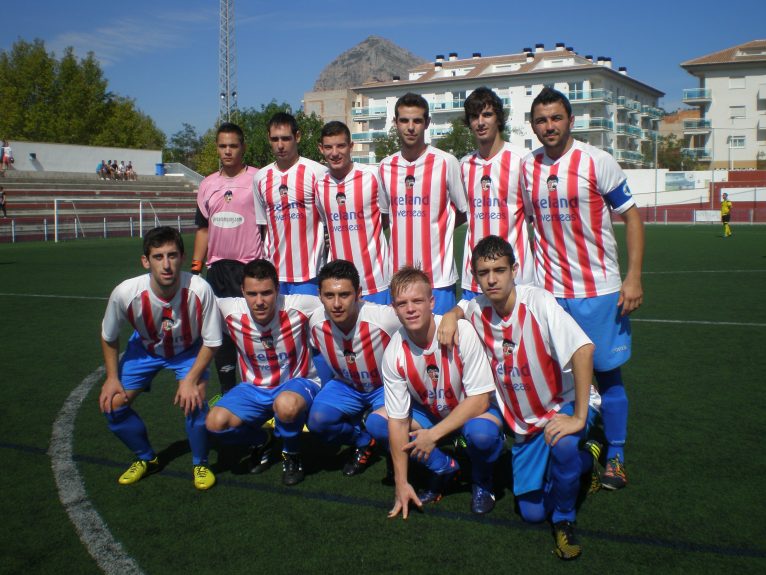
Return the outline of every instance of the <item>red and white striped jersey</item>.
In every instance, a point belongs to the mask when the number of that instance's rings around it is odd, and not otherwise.
[[[165,301],[154,293],[150,286],[150,273],[123,281],[111,293],[102,324],[102,338],[108,342],[116,341],[126,319],[139,335],[143,346],[149,353],[169,359],[193,347],[200,338],[205,346],[216,347],[222,344],[222,329],[214,295],[210,286],[203,278],[182,271],[180,287],[171,300]]]
[[[225,326],[237,348],[240,368],[244,381],[262,387],[273,388],[295,377],[301,377],[319,381],[311,356],[309,333],[309,316],[321,304],[317,296],[301,295],[278,295],[276,314],[268,324],[262,325],[253,319],[244,298],[218,298],[218,303]]]
[[[316,194],[317,208],[329,233],[330,253],[329,260],[343,259],[353,262],[359,271],[363,295],[375,294],[388,288],[391,274],[387,240],[383,232],[382,215],[389,212],[388,197],[381,192],[377,171],[367,167],[354,164],[352,169],[342,181],[337,181],[328,170],[319,182]]]
[[[256,216],[252,193],[253,178],[257,173],[257,169],[249,166],[234,178],[230,178],[221,172],[216,172],[206,177],[200,184],[197,196],[197,204],[201,213],[208,221],[208,234],[207,267],[222,259],[234,260],[244,263],[263,256],[262,239],[256,221]]]
[[[428,349],[422,349],[412,342],[403,327],[394,335],[383,356],[383,375],[385,394],[385,405],[389,417],[401,420],[410,416],[411,397],[439,419],[445,419],[464,398],[494,391],[495,385],[487,358],[475,331],[468,322],[461,319],[458,323],[459,344],[450,348],[438,344],[436,333]],[[442,316],[435,315],[437,330]]]
[[[550,293],[536,286],[521,285],[516,287],[516,303],[509,317],[501,317],[483,294],[468,302],[462,299],[459,304],[476,330],[490,361],[496,384],[496,396],[505,420],[514,432],[521,435],[531,435],[540,431],[558,412],[563,405],[575,399],[574,377],[570,360],[577,349],[592,342]]]
[[[276,267],[280,281],[291,282],[303,282],[315,278],[322,264],[324,241],[324,228],[318,213],[315,200],[315,185],[324,173],[324,167],[312,160],[302,157],[285,172],[280,171],[275,162],[260,170],[254,180],[255,211],[258,224],[267,226],[267,236],[265,240],[265,254]]]
[[[335,379],[344,382],[360,392],[368,393],[382,386],[381,364],[384,352],[392,337],[401,326],[393,308],[368,302],[360,302],[357,321],[353,329],[347,334],[342,332],[326,313],[324,308],[316,310],[310,320],[310,326],[313,346],[319,350],[333,371]]]
[[[422,155],[413,162],[406,161],[400,151],[382,160],[379,169],[384,192],[390,205],[392,269],[393,273],[405,265],[420,267],[430,278],[434,287],[447,287],[457,282],[457,276],[453,254],[453,236],[456,210],[464,213],[467,209],[459,164],[455,157],[429,145]]]
[[[516,279],[517,284],[534,283],[534,268],[529,241],[529,236],[525,215],[530,211],[524,202],[520,178],[521,161],[526,153],[506,142],[500,151],[486,161],[477,151],[467,156],[461,162],[462,177],[466,192],[468,209],[467,230],[463,260],[462,288],[478,293],[481,289],[471,274],[471,254],[477,243],[482,239],[490,235],[496,235],[508,241],[513,249],[519,269]]]
[[[524,158],[522,173],[525,191],[533,210],[535,227],[534,246],[537,284],[559,297],[570,298],[594,297],[619,291],[621,285],[616,242],[610,217],[610,208],[620,214],[636,204],[627,187],[625,174],[611,155],[590,145],[575,140],[572,146],[559,160],[553,161],[545,155],[543,147],[534,151]]]

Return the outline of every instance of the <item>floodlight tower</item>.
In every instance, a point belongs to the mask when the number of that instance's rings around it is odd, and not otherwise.
[[[234,0],[220,0],[219,35],[219,89],[220,103],[219,122],[230,121],[232,112],[236,109],[236,100],[237,96],[236,85],[236,57],[234,31]]]

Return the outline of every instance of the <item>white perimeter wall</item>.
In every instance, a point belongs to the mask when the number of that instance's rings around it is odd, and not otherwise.
[[[628,184],[638,207],[646,207],[658,205],[673,205],[696,204],[709,201],[709,185],[714,175],[711,171],[673,172],[675,174],[685,174],[685,179],[690,182],[694,182],[694,188],[666,191],[666,176],[670,170],[664,169],[629,169],[625,171],[627,178]],[[727,180],[729,174],[724,170],[715,170],[715,182],[722,182]]]
[[[114,160],[127,162],[132,161],[134,168],[139,175],[155,175],[156,165],[162,162],[162,150],[142,150],[118,148],[17,141],[10,142],[15,162],[13,167],[18,170],[42,172],[86,172],[95,173],[97,166],[101,160]],[[31,159],[30,153],[36,154],[36,159]]]

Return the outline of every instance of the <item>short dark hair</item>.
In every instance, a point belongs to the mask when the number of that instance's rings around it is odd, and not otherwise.
[[[300,131],[296,119],[292,114],[285,112],[278,112],[272,115],[267,124],[267,133],[270,132],[271,128],[277,126],[282,126],[286,125],[289,126],[291,131],[294,136]]]
[[[530,116],[532,123],[534,120],[534,110],[537,105],[545,105],[560,102],[564,107],[567,113],[568,117],[572,117],[572,109],[570,101],[562,92],[546,86],[535,98],[532,103],[530,111]]]
[[[506,256],[508,259],[509,265],[513,265],[516,261],[512,247],[505,239],[495,235],[489,235],[480,240],[472,251],[471,260],[471,269],[475,274],[476,268],[475,264],[479,259],[496,260]]]
[[[242,128],[238,125],[231,122],[223,122],[218,128],[216,132],[216,142],[220,133],[233,133],[237,135],[241,145],[244,145],[245,141],[245,137]]]
[[[403,106],[406,107],[416,107],[424,110],[424,117],[427,121],[429,117],[429,107],[428,103],[423,96],[410,92],[408,92],[402,96],[396,101],[395,108],[395,118],[399,118],[399,108]]]
[[[144,236],[143,241],[143,254],[148,257],[152,248],[158,248],[169,243],[175,243],[177,248],[182,256],[184,253],[184,245],[182,237],[178,230],[169,226],[160,226],[149,230]]]
[[[256,259],[247,263],[243,269],[243,273],[242,284],[244,285],[245,278],[251,278],[259,280],[271,279],[273,282],[276,289],[279,290],[279,281],[276,269],[272,263],[265,259]]]
[[[432,284],[428,275],[420,269],[410,266],[403,266],[392,276],[389,288],[392,300],[398,296],[406,287],[416,283],[423,283],[429,287],[429,294],[432,294]]]
[[[505,130],[505,125],[506,119],[502,99],[492,90],[487,87],[479,87],[472,92],[466,99],[464,104],[465,118],[466,125],[470,125],[470,120],[472,116],[478,117],[487,106],[491,107],[495,114],[501,131]]]
[[[350,144],[351,140],[351,134],[347,125],[340,121],[330,121],[323,126],[320,133],[320,144],[325,137],[340,135],[345,135]]]
[[[357,269],[352,262],[342,259],[337,259],[325,265],[321,268],[317,277],[318,281],[318,286],[321,294],[322,282],[328,279],[346,279],[350,280],[355,291],[358,291],[360,286],[360,277]]]

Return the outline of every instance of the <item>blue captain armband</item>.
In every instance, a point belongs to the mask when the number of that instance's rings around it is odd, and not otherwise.
[[[623,180],[617,187],[605,195],[604,198],[612,210],[619,211],[621,207],[632,200],[632,195],[626,180]]]

